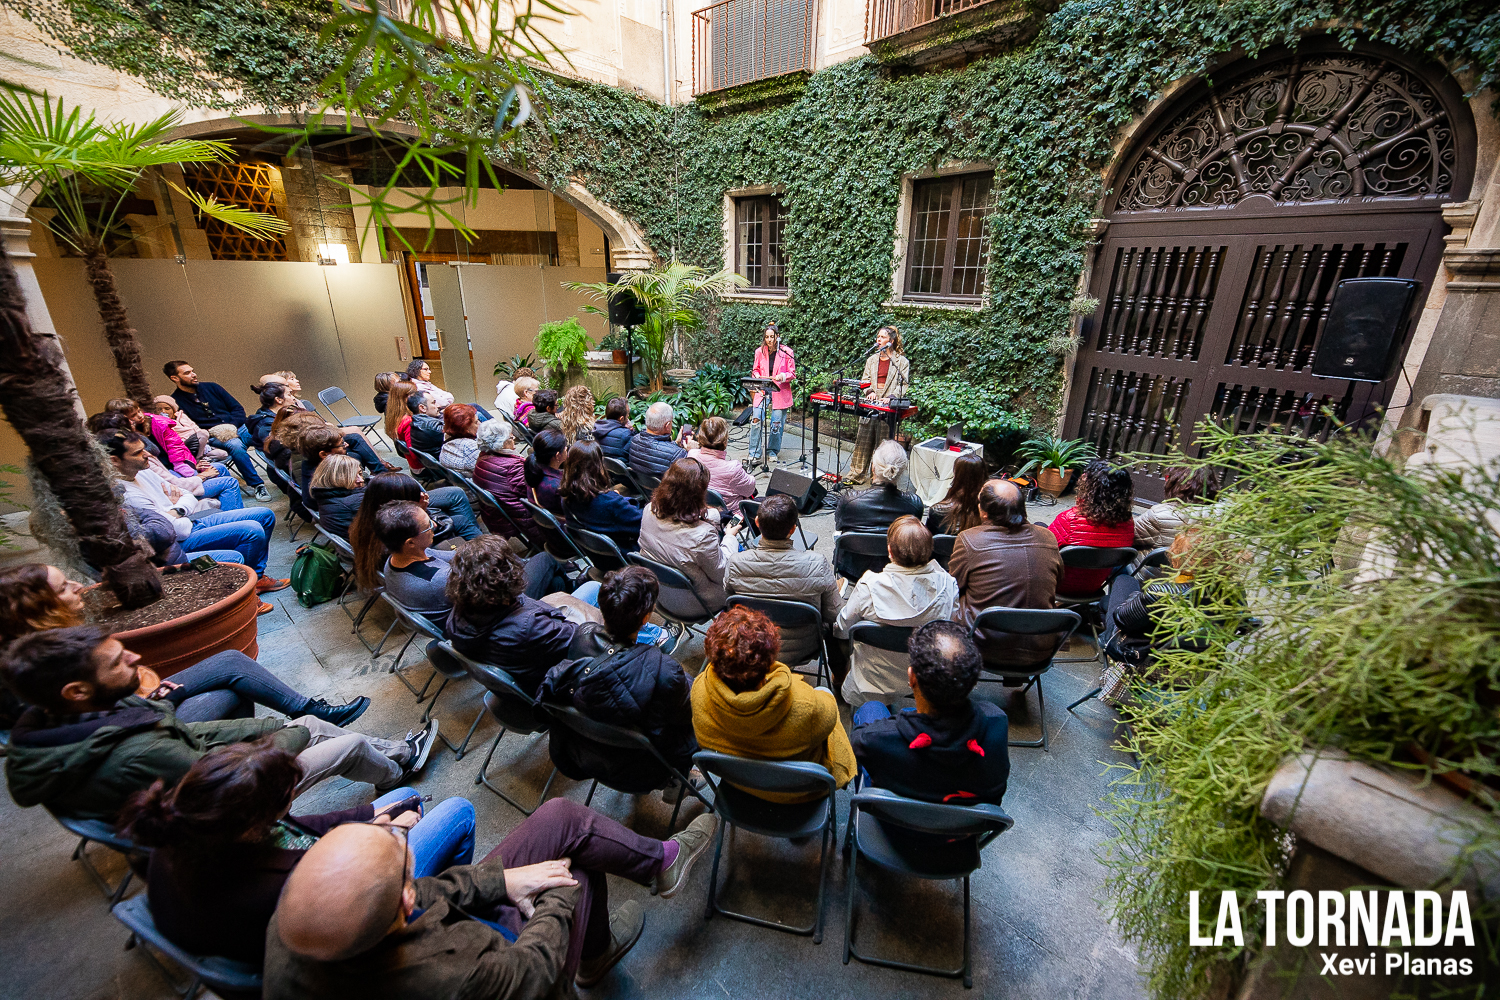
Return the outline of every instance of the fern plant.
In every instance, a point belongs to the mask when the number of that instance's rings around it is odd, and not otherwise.
[[[589,347],[589,335],[575,316],[565,320],[546,323],[539,328],[535,343],[537,355],[546,363],[553,382],[559,382],[564,373],[570,369],[584,367],[584,356]]]
[[[516,354],[509,359],[497,361],[492,372],[495,376],[513,380],[520,369],[528,369],[535,370],[536,364],[533,354],[524,355]]]

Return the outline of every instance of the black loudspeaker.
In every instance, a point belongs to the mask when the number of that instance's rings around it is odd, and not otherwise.
[[[773,470],[765,495],[787,495],[795,498],[798,511],[804,515],[812,513],[820,508],[828,490],[808,476],[803,476],[780,468]]]
[[[1311,368],[1313,375],[1369,382],[1382,382],[1390,375],[1402,342],[1412,307],[1421,284],[1413,280],[1383,277],[1342,279],[1336,286],[1323,332]]]
[[[611,324],[623,326],[641,326],[645,321],[645,309],[632,293],[627,291],[610,295],[608,303],[608,319]],[[612,284],[618,281],[624,276],[620,273],[612,272],[607,275],[608,282]]]

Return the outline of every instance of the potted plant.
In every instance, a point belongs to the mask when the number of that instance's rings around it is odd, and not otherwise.
[[[1099,456],[1093,444],[1081,439],[1065,439],[1046,432],[1041,432],[1031,437],[1017,449],[1017,455],[1025,461],[1018,471],[1021,476],[1035,471],[1038,489],[1055,497],[1061,495],[1067,487],[1071,473]]]
[[[598,347],[601,351],[606,350],[610,351],[612,356],[612,362],[618,364],[626,364],[628,357],[627,339],[623,330],[612,327],[600,341]]]
[[[584,367],[585,355],[589,346],[589,335],[575,316],[565,320],[546,323],[539,328],[535,343],[537,356],[546,362],[549,379],[552,384],[560,387],[567,372]]]
[[[109,629],[114,638],[141,657],[140,665],[165,678],[218,652],[234,649],[254,659],[258,654],[258,611],[261,601],[254,588],[258,579],[252,567],[225,563],[202,574],[190,571],[164,574],[162,599],[138,609],[124,608],[101,584],[87,589],[83,597],[89,621]]]

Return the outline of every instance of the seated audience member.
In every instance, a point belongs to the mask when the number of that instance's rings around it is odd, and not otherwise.
[[[860,622],[915,628],[930,622],[952,619],[958,599],[958,584],[932,557],[932,534],[914,517],[906,516],[894,521],[887,533],[889,562],[881,572],[865,572],[852,591],[837,620],[837,634],[847,638],[851,627]],[[845,702],[856,707],[872,699],[895,704],[907,692],[908,657],[857,643],[854,648],[849,672],[841,687]]]
[[[200,380],[192,366],[180,359],[164,363],[163,372],[176,387],[171,396],[178,407],[200,426],[212,433],[219,425],[229,425],[235,429],[236,435],[221,439],[222,445],[247,485],[253,488],[257,501],[270,502],[270,494],[248,454],[249,434],[245,427],[245,411],[238,401],[219,384]]]
[[[284,472],[293,483],[300,483],[300,471],[295,467],[301,452],[301,436],[308,429],[326,427],[326,422],[316,415],[287,404],[279,409],[265,441],[264,451],[268,460]]]
[[[921,517],[924,509],[922,501],[914,493],[902,491],[897,484],[906,471],[908,459],[903,447],[894,440],[885,440],[876,448],[872,457],[872,487],[843,495],[835,511],[835,528],[841,532],[885,532],[896,519],[903,516]]]
[[[606,535],[615,541],[622,551],[636,551],[643,513],[636,503],[622,495],[613,488],[598,445],[591,441],[582,441],[569,448],[562,468],[562,479],[558,494],[570,525]]]
[[[295,372],[284,370],[265,375],[250,388],[259,396],[267,389],[278,384],[284,387],[286,400],[300,410],[317,415],[316,407],[299,397],[302,386]],[[356,455],[373,474],[383,470],[385,464],[376,457],[361,427],[345,426],[329,422],[328,426],[335,427],[344,437],[350,453]]]
[[[327,457],[320,462],[310,482],[310,500],[319,517],[319,528],[347,540],[351,524],[362,502],[365,480],[359,462],[350,455],[334,454]]]
[[[635,433],[629,424],[629,405],[624,397],[612,397],[606,405],[604,419],[596,422],[594,426],[594,437],[607,457],[628,463],[630,443]]]
[[[35,563],[29,563],[0,570],[0,648],[11,641],[31,632],[82,625],[85,620],[84,585],[68,579],[62,570],[54,566]]]
[[[253,446],[268,454],[271,433],[281,411],[303,412],[290,397],[290,392],[283,384],[273,383],[264,388],[260,394],[260,408],[246,417],[246,426]]]
[[[418,358],[410,362],[405,373],[405,377],[415,383],[418,390],[428,395],[431,400],[435,402],[439,411],[452,404],[456,398],[450,393],[437,387],[432,381],[432,371],[428,361]]]
[[[154,411],[173,423],[173,427],[192,453],[215,462],[227,461],[229,456],[227,451],[219,447],[213,437],[205,430],[201,428],[183,411],[178,407],[172,396],[163,394],[153,397]]]
[[[778,630],[768,617],[739,605],[720,614],[709,628],[705,647],[708,663],[693,684],[691,694],[695,735],[702,749],[749,758],[813,762],[828,768],[839,788],[845,786],[855,773],[855,762],[833,693],[825,688],[815,689],[776,658],[781,645]],[[770,801],[795,801],[800,797],[778,793],[754,793]]]
[[[454,552],[432,549],[434,542],[432,520],[419,504],[409,501],[397,501],[383,505],[375,514],[375,534],[391,554],[384,568],[385,592],[404,607],[421,614],[442,629],[453,606],[446,593]]]
[[[559,418],[559,427],[570,444],[580,439],[587,440],[594,440],[595,419],[595,400],[591,390],[587,386],[579,385],[567,390],[562,397]]]
[[[1135,535],[1133,512],[1133,481],[1129,471],[1097,459],[1085,467],[1078,480],[1076,505],[1059,513],[1048,527],[1060,547],[1072,545],[1107,548],[1132,546]],[[1100,589],[1112,573],[1109,569],[1080,569],[1066,568],[1057,592],[1067,595],[1089,594]]]
[[[518,528],[529,536],[536,536],[536,529],[532,517],[522,501],[529,498],[526,461],[517,453],[514,427],[508,419],[496,418],[479,425],[476,440],[479,452],[472,473],[474,483],[491,494],[502,507],[510,520],[485,505],[480,505],[480,513],[490,531],[508,538],[515,536]]]
[[[552,389],[537,390],[533,395],[534,406],[527,415],[525,422],[533,434],[549,429],[563,430],[556,412],[558,394]]]
[[[602,627],[589,623],[581,626],[571,651],[581,657],[560,663],[549,671],[539,692],[541,699],[568,704],[594,720],[640,731],[678,772],[687,775],[698,747],[694,738],[689,679],[678,662],[652,643],[642,641],[641,633],[655,607],[660,585],[651,571],[634,566],[608,573],[596,597],[605,622]],[[555,725],[550,734],[552,760],[564,774],[577,780],[596,777],[617,790],[640,793],[664,786],[671,776],[651,754],[595,744]],[[588,632],[592,642],[578,642]]]
[[[575,802],[558,798],[545,802],[478,864],[455,867],[436,877],[414,877],[412,851],[397,838],[370,824],[347,823],[330,831],[309,849],[288,879],[266,935],[265,996],[282,1000],[358,997],[367,1000],[406,1000],[426,996],[499,1000],[572,996],[574,983],[587,989],[600,981],[636,943],[644,927],[644,908],[633,899],[608,912],[607,874],[653,887],[665,899],[678,894],[692,866],[712,839],[717,821],[705,814],[667,841],[650,840]]]
[[[1204,541],[1202,527],[1188,524],[1174,538],[1168,551],[1171,569],[1153,580],[1122,573],[1112,582],[1106,604],[1104,640],[1114,658],[1135,673],[1147,665],[1152,650],[1171,642],[1185,648],[1202,647],[1209,638],[1208,633],[1188,634],[1162,629],[1162,607],[1185,600],[1196,608],[1207,605],[1205,617],[1211,625],[1240,624],[1245,595],[1236,587],[1226,589],[1217,574],[1211,572],[1223,555]],[[1108,680],[1100,697],[1108,701],[1117,700],[1130,676],[1126,674]]]
[[[689,451],[687,455],[700,461],[709,472],[710,486],[733,509],[737,509],[739,500],[752,499],[756,494],[756,481],[739,462],[727,459],[728,423],[721,417],[713,416],[706,419],[700,424],[696,438],[698,447]]]
[[[518,371],[514,384],[516,399],[513,411],[514,420],[525,423],[527,418],[535,407],[534,398],[535,393],[540,389],[540,383],[527,368],[527,374],[523,375]]]
[[[133,399],[117,398],[106,401],[105,412],[119,413],[124,417],[132,429],[145,438],[155,443],[162,453],[162,461],[173,474],[184,478],[198,476],[203,470],[199,468],[199,463],[177,432],[172,422],[158,414],[145,412]]]
[[[414,858],[413,877],[426,877],[472,861],[475,826],[474,806],[461,797],[447,798],[423,815],[419,794],[412,788],[395,789],[372,803],[318,815],[288,816],[295,789],[304,774],[297,757],[265,738],[221,747],[198,759],[174,786],[160,780],[130,798],[117,825],[124,836],[151,849],[146,888],[154,922],[164,935],[186,951],[260,965],[264,959],[266,931],[286,879],[309,848],[331,829],[348,822],[400,828]]]
[[[371,591],[379,585],[376,574],[384,565],[389,553],[376,535],[375,515],[385,504],[395,501],[411,501],[451,522],[451,531],[442,532],[441,538],[453,533],[464,539],[478,538],[481,533],[465,491],[454,487],[442,487],[427,491],[413,478],[397,471],[371,477],[361,495],[359,509],[350,525],[348,539],[355,552],[356,581],[362,590]]]
[[[132,793],[148,788],[158,778],[174,784],[197,759],[216,746],[269,736],[276,745],[297,754],[304,771],[297,793],[332,775],[375,784],[379,791],[395,787],[403,777],[425,764],[435,732],[432,726],[404,740],[384,740],[350,732],[310,714],[289,720],[274,717],[189,722],[179,718],[169,691],[152,698],[139,697],[138,657],[99,627],[85,626],[37,632],[15,641],[0,659],[0,678],[30,707],[13,728],[5,764],[11,797],[21,806],[43,805],[62,816],[112,820]]]
[[[454,403],[443,410],[444,442],[437,456],[443,466],[467,476],[472,476],[479,451],[476,436],[479,425],[477,412],[472,405]]]
[[[1137,548],[1150,549],[1171,546],[1173,541],[1184,528],[1191,508],[1213,503],[1217,496],[1217,486],[1208,470],[1176,467],[1165,472],[1164,501],[1154,505],[1145,512],[1134,517],[1134,543]]]
[[[645,417],[645,430],[633,436],[629,445],[627,465],[634,471],[659,478],[673,462],[686,455],[686,451],[673,439],[673,408],[665,402],[657,402],[648,407]]]
[[[299,460],[294,460],[293,468],[304,497],[310,496],[312,480],[317,469],[329,456],[346,454],[347,445],[336,427],[323,423],[305,428],[299,437]]]
[[[406,404],[411,416],[411,423],[406,429],[406,435],[409,446],[436,458],[443,444],[443,421],[441,415],[442,409],[437,403],[435,398],[422,390],[407,396]]]
[[[958,534],[948,569],[959,587],[959,604],[955,619],[971,627],[978,613],[988,607],[1039,609],[1051,608],[1063,571],[1056,540],[1048,530],[1027,520],[1025,503],[1019,488],[1008,480],[989,479],[981,489],[978,502],[986,520],[980,525]]]
[[[1008,718],[999,706],[969,697],[980,675],[981,657],[966,628],[954,622],[934,621],[919,628],[909,639],[908,683],[916,705],[895,713],[880,701],[868,701],[854,711],[853,750],[869,784],[917,800],[954,804],[1001,804],[1009,777]],[[886,830],[895,837],[905,833],[887,825]]]
[[[387,404],[391,390],[399,376],[396,372],[381,372],[375,376],[373,382],[375,393],[373,400],[373,405],[377,413],[383,416],[386,412]]]
[[[983,454],[970,453],[959,456],[954,463],[952,481],[944,498],[930,507],[925,525],[932,534],[956,535],[983,522],[983,517],[978,501],[979,492],[989,478]]]
[[[178,506],[185,515],[214,510],[239,510],[244,508],[239,482],[227,474],[227,469],[206,459],[199,461],[197,468],[187,475],[168,468],[158,456],[166,453],[151,438],[140,434],[145,450],[146,471],[155,476],[167,501]],[[86,427],[96,435],[108,432],[134,432],[134,426],[125,413],[105,411],[89,417]],[[195,501],[215,501],[209,504]]]
[[[560,518],[566,517],[560,494],[563,477],[563,466],[568,449],[567,441],[560,430],[548,430],[536,435],[533,440],[531,453],[525,460],[526,482],[533,492],[537,504]]]
[[[399,441],[409,447],[409,433],[412,416],[407,404],[410,395],[419,391],[414,383],[401,376],[393,384],[388,396],[385,413],[385,427],[387,435],[392,441]],[[408,456],[408,461],[412,463],[414,471],[420,471],[420,466],[415,461],[415,456]]]
[[[778,494],[766,498],[761,504],[755,522],[761,537],[758,545],[730,555],[726,576],[726,586],[729,594],[805,602],[818,608],[825,623],[832,623],[843,603],[839,583],[827,556],[815,551],[797,549],[792,540],[799,523],[795,497]]]
[[[453,606],[445,630],[457,650],[474,659],[500,667],[510,673],[525,692],[535,692],[549,669],[566,658],[577,627],[562,611],[527,595],[527,568],[500,536],[486,535],[457,546],[449,566],[447,595]]]
[[[126,503],[133,507],[150,509],[172,520],[182,549],[190,556],[204,550],[232,549],[240,553],[245,561],[258,574],[257,592],[262,594],[277,591],[289,585],[289,580],[266,577],[264,573],[270,536],[275,526],[275,512],[265,507],[207,513],[195,520],[189,520],[183,513],[181,500],[173,501],[167,497],[160,479],[148,471],[141,438],[132,432],[116,431],[99,436],[99,443],[103,446],[124,486]]]
[[[726,531],[721,541],[719,511],[707,503],[709,475],[702,463],[692,458],[681,458],[669,467],[641,514],[639,540],[641,555],[680,571],[686,576],[708,611],[715,612],[723,608],[727,599],[725,580],[728,558],[738,550],[738,523]]]

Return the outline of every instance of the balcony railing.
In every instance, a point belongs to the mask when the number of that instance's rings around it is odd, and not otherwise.
[[[865,44],[880,40],[928,24],[937,20],[997,0],[868,0]]]
[[[816,0],[724,0],[693,13],[694,94],[702,94],[800,70],[811,70],[816,27]]]

